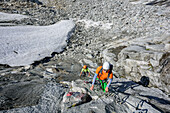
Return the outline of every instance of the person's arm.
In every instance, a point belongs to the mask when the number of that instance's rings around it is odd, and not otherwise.
[[[113,79],[111,79],[109,78],[107,86],[109,88],[110,85]]]
[[[90,77],[90,73],[89,71],[88,77]]]
[[[94,85],[96,79],[98,74],[95,73],[95,77],[94,75],[92,85]]]
[[[108,92],[108,89],[113,79],[111,79],[109,78],[107,86],[105,89],[106,92]]]
[[[88,73],[88,77],[90,77],[90,70],[88,68],[89,75]]]
[[[82,73],[82,71],[80,74],[80,78]]]
[[[87,67],[88,77],[90,77],[90,71]]]
[[[82,69],[80,75],[81,78],[82,72],[85,70]]]
[[[94,75],[92,85],[90,89],[93,90],[95,81],[97,77],[98,74],[95,73],[95,77]]]

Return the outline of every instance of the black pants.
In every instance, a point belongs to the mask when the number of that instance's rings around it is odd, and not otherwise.
[[[82,77],[86,77],[88,74],[88,72],[82,72]]]

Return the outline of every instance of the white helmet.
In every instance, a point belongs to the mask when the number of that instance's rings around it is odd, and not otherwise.
[[[110,69],[110,64],[108,62],[104,62],[103,67],[103,69],[108,70]]]

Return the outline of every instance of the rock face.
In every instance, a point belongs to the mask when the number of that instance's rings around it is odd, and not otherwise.
[[[159,88],[166,92],[169,92],[169,83],[165,82],[161,81],[166,78],[168,79],[169,77],[169,73],[167,70],[169,66],[169,55],[170,48],[166,49],[166,45],[170,45],[168,41],[170,37],[169,35],[170,34],[158,37],[151,37],[137,38],[128,42],[131,44],[128,44],[126,48],[122,49],[121,51],[118,55],[118,61],[115,63],[112,60],[113,64],[115,64],[116,64],[115,69],[118,72],[120,72],[124,74],[120,76],[123,76],[131,80],[138,81],[140,80],[141,76],[148,76],[150,79],[150,86],[154,86]],[[107,51],[107,54],[114,54],[114,52],[111,52]],[[126,45],[127,42],[122,42],[122,44]],[[111,46],[110,50],[115,48]],[[164,73],[168,73],[165,75],[161,75]],[[164,72],[164,68],[167,71],[165,72]],[[106,59],[108,60],[107,56]],[[152,44],[151,42],[152,39]]]
[[[45,1],[41,0],[42,6],[35,3],[26,1],[22,2],[0,2],[1,7],[0,12],[23,14],[31,17],[18,20],[5,22],[6,26],[10,25],[50,25],[59,21],[59,20],[72,19],[76,25],[74,33],[69,40],[64,52],[56,54],[53,54],[53,58],[46,58],[40,61],[25,67],[11,67],[7,65],[0,65],[0,84],[0,101],[0,112],[73,112],[77,112],[82,111],[83,113],[92,112],[108,112],[128,113],[135,112],[147,112],[152,113],[169,112],[170,110],[168,105],[170,104],[169,94],[170,90],[169,84],[170,78],[170,66],[169,62],[170,56],[170,24],[169,12],[168,2],[161,0],[154,2],[139,0],[103,0],[70,0],[54,1],[55,4],[46,3],[43,5]],[[113,70],[115,77],[107,94],[103,93],[97,83],[94,92],[89,90],[91,84],[91,80],[97,67],[101,65],[105,61],[109,61],[113,66]],[[74,107],[74,100],[68,102],[66,96],[69,92],[79,92],[78,94],[84,93],[90,95],[93,100]],[[84,64],[88,65],[91,72],[91,78],[83,80],[78,80],[81,68]],[[148,76],[150,81],[149,87],[144,87],[138,83],[142,76]],[[73,85],[71,81],[72,81],[79,85]],[[13,93],[16,88],[17,92]],[[62,81],[68,81],[64,83],[64,85]],[[74,91],[71,90],[73,87]]]
[[[4,76],[2,73],[2,70],[1,73],[0,82],[1,80],[0,87],[0,96],[1,100],[0,105],[0,110],[12,109],[13,108],[25,106],[29,106],[36,105],[41,97],[40,95],[42,94],[44,88],[45,82],[45,81],[41,78],[32,74],[29,75],[29,77],[26,73],[22,72],[16,72],[19,70],[14,71],[10,71],[9,69],[7,70],[11,72],[10,73],[4,72]]]
[[[164,67],[169,65],[169,53],[165,51],[164,46],[166,45],[162,44],[156,44],[152,45],[140,46],[141,45],[130,46],[124,49],[119,53],[119,57],[118,64],[122,70],[123,68],[124,70],[125,76],[128,75],[127,78],[128,78],[135,81],[139,81],[141,77],[142,76],[146,76],[150,78],[150,86],[154,86],[159,88],[167,92],[169,92],[170,91],[169,87],[169,83],[165,82],[165,84],[162,80],[166,78],[168,79],[169,74],[167,73],[166,75],[162,76],[162,73],[166,73],[164,71],[164,69],[167,70],[167,67]],[[163,37],[159,38],[162,39],[162,38]],[[160,47],[161,45],[162,47],[162,48]]]

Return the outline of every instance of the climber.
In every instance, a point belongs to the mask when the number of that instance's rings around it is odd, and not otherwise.
[[[88,73],[88,77],[90,77],[90,71],[86,65],[84,65],[81,71],[80,76],[81,78],[81,75],[86,76]]]
[[[90,89],[93,90],[95,81],[97,77],[97,81],[98,79],[101,83],[102,88],[104,92],[108,92],[109,85],[110,85],[113,79],[113,73],[111,72],[110,65],[108,62],[106,62],[102,65],[104,66],[99,66],[96,70],[96,72],[93,78],[93,80],[92,85]],[[107,82],[108,80],[108,84]]]

